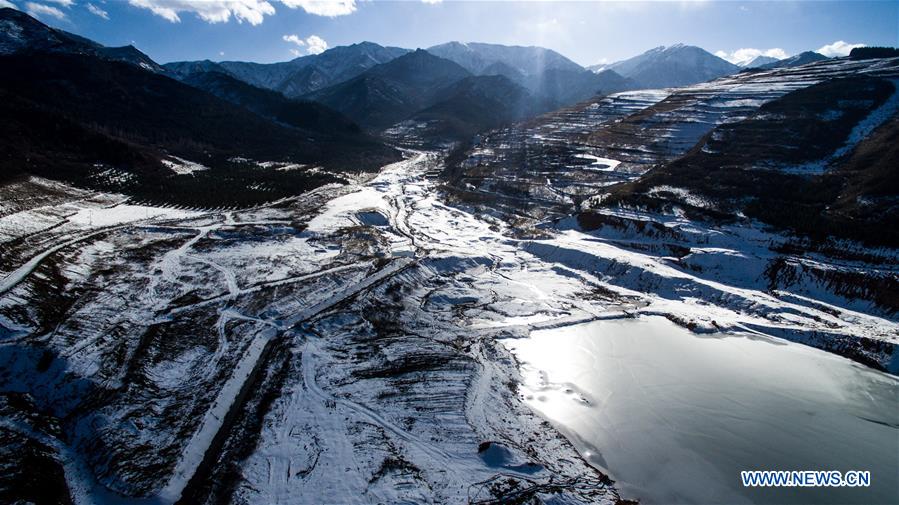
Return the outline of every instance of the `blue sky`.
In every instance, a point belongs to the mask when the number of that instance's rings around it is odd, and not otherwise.
[[[112,46],[132,43],[159,62],[200,59],[274,62],[332,47],[367,40],[383,44],[410,48],[425,47],[452,40],[543,46],[556,50],[583,65],[621,60],[657,46],[682,42],[699,46],[733,60],[764,53],[781,56],[821,48],[830,55],[844,54],[854,44],[899,46],[899,1],[832,1],[697,1],[613,2],[409,0],[405,1],[349,0],[0,0],[0,4],[35,13],[44,22]]]

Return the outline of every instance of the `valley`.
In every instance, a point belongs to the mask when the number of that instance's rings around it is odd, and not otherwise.
[[[0,502],[69,504],[516,503],[632,505],[636,503],[887,503],[897,495],[899,366],[899,180],[894,169],[899,157],[899,57],[892,48],[870,48],[837,58],[807,51],[784,59],[761,56],[735,64],[695,46],[675,44],[594,69],[543,47],[451,42],[414,50],[363,42],[275,63],[180,61],[159,65],[133,46],[107,47],[48,25],[16,9],[0,8],[0,109],[4,114],[0,144]],[[870,469],[875,485],[862,489],[748,489],[737,480],[744,469]]]
[[[429,173],[442,162],[438,154],[408,152],[408,160],[385,168],[376,178],[357,186],[330,187],[273,205],[229,212],[153,211],[118,201],[96,204],[97,195],[71,194],[62,201],[24,211],[59,216],[61,223],[30,236],[20,250],[29,270],[5,276],[3,302],[4,364],[7,414],[15,422],[4,426],[6,442],[53,438],[47,424],[77,435],[43,448],[51,454],[21,471],[41,471],[59,464],[75,503],[122,502],[117,494],[148,500],[203,502],[276,503],[314,491],[326,501],[459,501],[516,491],[538,495],[542,487],[589,502],[617,500],[609,480],[583,462],[584,455],[552,431],[521,402],[517,362],[500,341],[595,320],[626,320],[660,314],[695,331],[774,335],[828,349],[895,372],[896,323],[832,300],[707,279],[664,258],[594,234],[558,226],[536,239],[521,238],[502,220],[443,203]],[[742,255],[764,259],[763,248],[748,249],[733,229],[718,238],[743,244]],[[685,220],[661,221],[675,235],[698,225]],[[472,485],[502,474],[509,488]],[[502,458],[486,460],[479,446],[489,441]],[[187,329],[192,339],[172,338]]]

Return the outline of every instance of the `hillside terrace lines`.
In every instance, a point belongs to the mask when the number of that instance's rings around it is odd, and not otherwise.
[[[224,384],[212,406],[207,412],[200,428],[193,436],[184,450],[168,483],[158,496],[165,503],[175,503],[194,492],[189,490],[188,486],[200,486],[211,465],[217,460],[217,450],[228,436],[227,432],[236,412],[241,410],[246,393],[254,382],[258,380],[259,375],[275,341],[289,335],[307,321],[414,264],[415,260],[402,257],[393,260],[367,277],[343,289],[331,296],[282,320],[272,320],[274,327],[257,332],[246,352],[234,369],[228,381]],[[306,280],[323,275],[361,267],[357,264],[341,266],[290,279],[284,279],[245,290],[232,291],[226,298],[253,292],[263,288]],[[214,298],[201,303],[214,303]]]
[[[586,133],[610,127],[636,111],[645,109],[668,95],[667,91],[649,92],[640,91],[621,93],[543,116],[532,121],[489,133],[461,164],[458,183],[454,184],[457,189],[498,194],[510,198],[522,197],[553,200],[553,205],[568,206],[572,204],[572,195],[589,194],[625,172],[588,173],[571,169],[590,164],[582,156],[598,154],[584,139]],[[520,195],[497,186],[521,187],[525,193]],[[528,186],[545,194],[538,194],[527,190]]]
[[[505,197],[545,198],[547,192],[555,194],[556,204],[569,209],[577,208],[583,195],[599,194],[604,186],[635,179],[656,164],[669,161],[689,151],[705,135],[718,125],[745,119],[764,104],[788,93],[826,80],[860,74],[889,78],[899,77],[899,58],[857,61],[843,58],[827,60],[799,67],[759,71],[746,71],[705,83],[671,90],[656,90],[620,93],[593,100],[486,134],[474,148],[469,151],[452,174],[453,183],[459,190],[476,188]],[[584,155],[606,158],[619,162],[614,169],[602,172],[585,170]],[[563,189],[572,187],[573,195]]]

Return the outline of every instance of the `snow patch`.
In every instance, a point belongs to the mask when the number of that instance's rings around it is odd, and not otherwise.
[[[162,164],[174,172],[179,175],[190,175],[196,172],[209,170],[209,168],[201,164],[183,159],[175,156],[171,156],[170,159],[165,159],[161,160]]]
[[[620,165],[621,161],[612,159],[599,157],[594,155],[583,153],[574,155],[575,158],[591,160],[591,164],[579,167],[590,170],[603,171],[613,171]]]
[[[67,218],[69,222],[78,226],[99,227],[113,226],[143,220],[160,218],[183,219],[198,216],[199,212],[157,207],[125,204],[121,204],[110,208],[94,209],[82,209]]]
[[[787,173],[807,175],[819,175],[824,173],[830,164],[852,152],[858,144],[869,136],[873,131],[899,112],[899,80],[893,79],[894,93],[879,107],[873,111],[864,119],[855,125],[845,143],[830,155],[823,159],[783,169]]]
[[[662,193],[670,193],[676,195],[682,202],[694,207],[703,208],[714,208],[714,203],[701,196],[695,194],[686,189],[667,185],[659,185],[651,188],[647,193],[652,196]]]

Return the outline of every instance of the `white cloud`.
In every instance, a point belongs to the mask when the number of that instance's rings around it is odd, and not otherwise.
[[[39,17],[46,16],[55,18],[59,20],[63,20],[67,19],[66,14],[57,8],[32,2],[26,2],[25,7],[26,11],[33,16]]]
[[[734,64],[744,64],[748,63],[759,56],[766,56],[781,59],[787,58],[789,55],[781,48],[762,49],[750,48],[740,48],[730,53],[719,50],[713,54]]]
[[[69,7],[74,4],[74,0],[44,0],[51,3],[55,3],[61,5],[65,7]]]
[[[194,13],[203,20],[210,23],[228,22],[232,15],[240,23],[245,21],[255,26],[262,23],[266,15],[273,15],[275,11],[274,7],[267,0],[128,0],[132,6],[147,9],[159,16],[171,22],[180,22],[179,13],[186,12]]]
[[[7,0],[0,0],[0,8],[10,8],[18,10],[18,7],[14,4]]]
[[[307,49],[307,54],[319,54],[327,50],[328,46],[327,42],[318,36],[316,35],[312,35],[306,39]]]
[[[301,8],[306,12],[310,14],[328,17],[334,17],[351,14],[356,10],[356,0],[280,0],[284,5],[290,8]]]
[[[232,16],[240,23],[245,21],[255,26],[261,24],[266,16],[275,15],[275,9],[270,0],[127,0],[133,6],[146,9],[171,22],[180,22],[180,14],[186,12],[193,13],[208,23],[221,23],[228,22]],[[280,0],[282,4],[291,9],[300,8],[310,14],[329,17],[343,16],[356,11],[356,0]],[[49,0],[71,5],[74,0]]]
[[[282,38],[285,42],[291,43],[301,47],[306,47],[307,54],[319,54],[327,49],[328,45],[326,41],[317,35],[311,35],[304,40],[300,36],[293,34],[283,35]],[[290,49],[290,51],[294,56],[300,56],[301,52],[295,48]]]
[[[668,0],[678,4],[681,9],[698,9],[703,8],[710,4],[710,0]]]
[[[437,4],[442,3],[443,0],[420,0],[423,2],[421,3],[430,4]]]
[[[844,41],[840,40],[830,44],[823,46],[815,51],[825,56],[831,57],[848,56],[852,49],[859,47],[865,47],[865,44],[850,44]]]
[[[286,42],[292,43],[304,47],[305,43],[302,38],[294,34],[284,35],[283,34],[282,39]]]
[[[87,4],[87,8],[89,12],[104,19],[105,20],[109,20],[109,16],[107,12],[101,8],[93,4]]]

